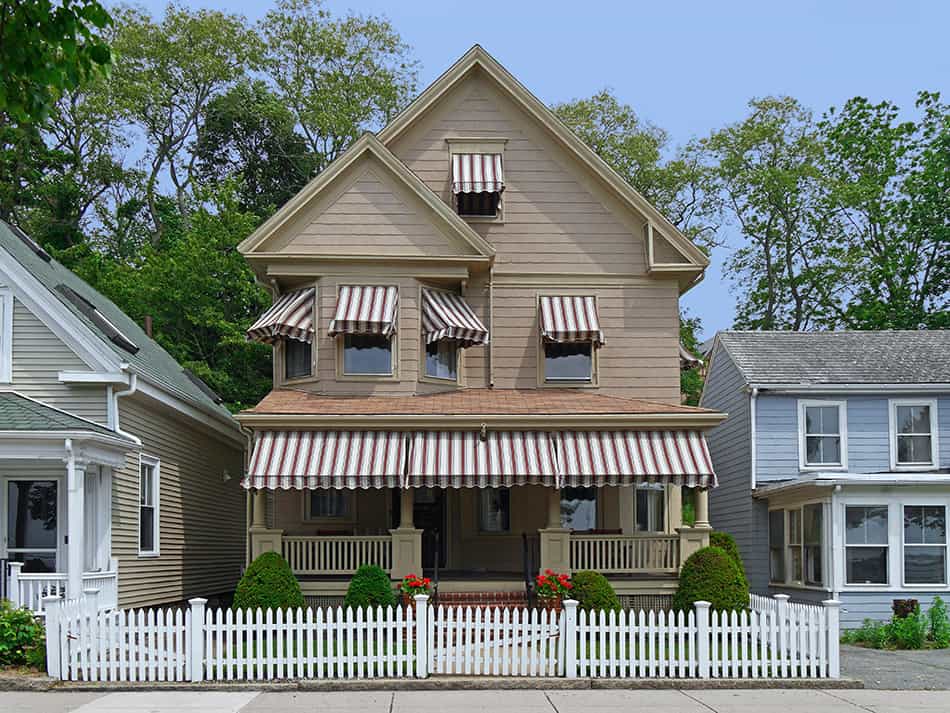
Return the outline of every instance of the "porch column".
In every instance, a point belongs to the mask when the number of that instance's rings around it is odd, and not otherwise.
[[[266,522],[267,490],[263,489],[254,490],[252,509],[252,523],[249,529],[249,536],[251,544],[251,554],[252,560],[267,552],[282,553],[282,537],[283,531],[279,529],[268,529]]]
[[[392,540],[392,567],[390,573],[391,578],[395,580],[401,579],[410,574],[422,574],[422,530],[415,528],[413,511],[414,505],[414,490],[410,488],[400,489],[400,514],[399,527],[390,531]]]
[[[709,529],[711,526],[709,520],[708,497],[708,490],[704,488],[696,491],[696,518],[695,527]]]
[[[68,438],[66,442],[67,500],[67,598],[78,598],[82,592],[82,581],[84,557],[84,532],[85,462],[77,460],[72,448],[72,443]]]
[[[667,493],[669,513],[669,517],[668,532],[675,532],[678,528],[682,526],[682,486],[672,484],[667,486]]]
[[[560,502],[561,498],[560,490],[553,487],[545,487],[547,502],[547,527],[539,530],[540,548],[540,571],[550,569],[558,573],[571,573],[570,552],[570,537],[571,531],[561,526]]]
[[[266,491],[262,489],[256,489],[253,494],[252,527],[257,528],[266,528]]]
[[[681,527],[677,529],[679,536],[679,545],[680,565],[696,551],[709,545],[709,535],[712,529],[708,520],[708,494],[706,489],[697,489],[695,493],[696,513],[696,521],[694,527]]]

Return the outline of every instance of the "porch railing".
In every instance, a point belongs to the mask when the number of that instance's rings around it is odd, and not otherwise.
[[[578,533],[571,535],[570,552],[571,571],[593,570],[606,574],[663,573],[678,573],[680,563],[679,548],[679,537],[675,535],[603,535]]]
[[[282,537],[282,554],[295,574],[316,575],[352,574],[362,564],[374,564],[389,572],[392,568],[392,539],[390,535],[367,536],[286,536]]]
[[[7,584],[9,600],[17,607],[27,607],[38,616],[45,615],[43,597],[54,596],[66,597],[67,593],[68,575],[64,573],[25,573],[21,571],[19,563],[9,563]],[[117,604],[117,570],[97,572],[82,574],[83,589],[99,589],[98,600],[101,608],[115,608]]]

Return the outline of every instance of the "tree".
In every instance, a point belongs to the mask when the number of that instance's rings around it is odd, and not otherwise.
[[[683,349],[695,356],[703,358],[698,337],[701,330],[701,318],[689,315],[688,310],[682,309],[680,316],[680,324],[679,341]],[[704,383],[703,373],[699,367],[680,369],[680,390],[686,404],[694,406],[698,405]]]
[[[320,171],[365,130],[376,128],[386,123],[405,106],[415,88],[417,63],[408,57],[409,48],[386,19],[349,15],[340,19],[332,19],[319,0],[279,0],[276,9],[267,13],[259,28],[265,43],[263,67],[275,83],[280,100],[290,109],[316,159],[314,170]]]
[[[14,123],[28,125],[43,121],[60,93],[74,89],[92,76],[107,69],[111,61],[111,52],[100,33],[112,23],[110,15],[97,0],[10,0],[3,0],[0,4],[0,111]]]

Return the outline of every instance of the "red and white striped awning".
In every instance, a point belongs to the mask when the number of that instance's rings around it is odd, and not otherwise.
[[[398,309],[398,288],[393,286],[342,285],[339,290],[335,314],[329,326],[329,336],[341,334],[381,334],[389,337],[395,332]]]
[[[462,297],[454,293],[424,288],[422,292],[422,329],[427,344],[445,339],[454,340],[464,347],[489,344],[489,333],[485,327]]]
[[[380,431],[261,431],[256,434],[256,440],[244,484],[245,488],[264,489],[307,489],[330,488],[342,489],[397,488],[403,485],[407,434],[402,432]]]
[[[501,154],[452,154],[453,194],[466,193],[501,192],[504,188]]]
[[[560,487],[584,486],[627,485],[651,482],[669,483],[690,487],[716,487],[717,483],[703,432],[688,430],[673,431],[566,431],[558,434]]]
[[[593,296],[541,296],[539,302],[539,321],[541,334],[544,339],[555,342],[592,342],[596,346],[602,346],[605,342],[598,316],[596,300]]]
[[[554,440],[548,432],[509,431],[487,432],[483,441],[479,432],[465,431],[427,431],[413,433],[406,482],[407,487],[439,487],[443,488],[484,487],[510,487],[515,485],[536,484],[555,486],[557,482],[557,470]]]
[[[246,332],[248,339],[271,344],[282,338],[287,338],[312,344],[314,329],[314,302],[316,290],[311,287],[282,294],[273,304]]]

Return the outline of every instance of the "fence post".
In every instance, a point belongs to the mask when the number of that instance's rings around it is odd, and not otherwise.
[[[573,599],[567,599],[562,602],[564,625],[561,634],[564,640],[565,674],[567,678],[577,678],[577,613],[578,601]]]
[[[208,600],[204,598],[194,598],[189,600],[191,616],[191,625],[188,652],[189,671],[190,673],[189,680],[193,682],[203,681],[205,651],[204,647],[205,608]]]
[[[19,608],[25,604],[20,601],[20,595],[19,578],[23,563],[19,562],[9,562],[8,597],[14,608]]]
[[[424,593],[412,596],[415,602],[416,624],[416,678],[428,678],[429,659],[428,622],[428,604],[429,596]]]
[[[828,657],[828,676],[831,678],[840,678],[840,633],[839,629],[840,601],[833,599],[822,601],[826,620],[827,649]]]
[[[789,648],[788,605],[789,595],[783,594],[777,594],[773,596],[777,603],[776,614],[778,626],[778,632],[779,658],[781,674],[784,678],[788,673],[788,664],[787,659]]]
[[[45,613],[46,648],[47,658],[47,674],[54,678],[61,678],[61,655],[63,643],[61,617],[62,598],[57,595],[51,595],[43,598],[42,602]]]
[[[697,676],[702,679],[710,678],[710,614],[711,602],[700,600],[694,603],[697,631]]]

